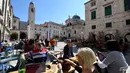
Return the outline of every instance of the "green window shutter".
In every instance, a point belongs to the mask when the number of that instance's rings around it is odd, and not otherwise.
[[[105,8],[105,16],[110,15],[112,15],[112,10],[111,5],[106,7]]]
[[[96,19],[96,11],[94,11],[93,16],[94,19]]]
[[[125,9],[124,7],[125,11],[130,10],[130,3],[129,5],[130,1],[130,0],[124,0],[124,5]]]
[[[96,11],[92,11],[91,14],[91,19],[96,19]]]
[[[126,25],[130,25],[130,19],[129,19],[127,20],[126,21]]]

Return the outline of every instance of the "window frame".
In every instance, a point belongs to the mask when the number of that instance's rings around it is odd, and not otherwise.
[[[31,12],[33,13],[34,12],[34,8],[31,8]]]
[[[75,29],[74,34],[76,34],[76,30]]]
[[[130,19],[127,19],[126,21],[126,25],[130,25]]]
[[[105,22],[105,27],[108,28],[112,28],[112,23],[113,22],[107,22],[106,24]],[[111,25],[109,25],[110,23]]]
[[[124,11],[126,11],[130,10],[130,3],[129,5],[130,0],[124,0]]]
[[[92,27],[91,27],[93,30],[96,29],[96,25],[92,25]]]
[[[96,19],[96,10],[92,10],[94,11],[91,11],[91,20]],[[95,15],[95,16],[94,17],[94,15]]]
[[[91,7],[96,6],[96,1],[92,1],[91,3]]]
[[[112,15],[112,5],[108,5],[104,7],[104,14],[105,16],[109,16]],[[110,11],[109,11],[109,7],[110,7]],[[108,14],[108,10],[109,12]]]

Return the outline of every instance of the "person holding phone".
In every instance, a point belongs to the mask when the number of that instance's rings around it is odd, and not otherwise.
[[[107,41],[106,45],[106,49],[110,50],[110,54],[109,52],[108,54],[104,60],[102,61],[99,60],[97,56],[98,62],[98,64],[100,68],[103,68],[101,69],[107,68],[108,73],[122,73],[123,70],[121,69],[125,68],[125,71],[128,67],[128,65],[124,57],[124,56],[119,47],[119,43],[117,41],[113,40],[108,40],[110,41]]]

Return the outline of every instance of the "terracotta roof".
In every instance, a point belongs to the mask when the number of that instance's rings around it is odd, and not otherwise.
[[[36,26],[40,26],[42,25],[36,24],[34,25]]]
[[[48,26],[46,25],[50,24],[62,26],[60,24],[50,21],[49,22],[45,22],[45,23],[40,25],[44,26]]]
[[[49,24],[59,24],[54,22],[51,21],[47,22]]]
[[[47,27],[43,25],[45,24],[35,24],[35,26],[43,27]]]

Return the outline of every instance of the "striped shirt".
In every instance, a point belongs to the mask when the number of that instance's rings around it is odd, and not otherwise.
[[[40,48],[38,52],[38,50],[33,50],[29,52],[29,54],[35,63],[46,62],[47,56],[47,52],[49,51],[45,48],[41,49],[40,51]]]

